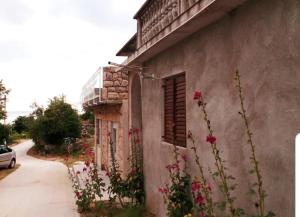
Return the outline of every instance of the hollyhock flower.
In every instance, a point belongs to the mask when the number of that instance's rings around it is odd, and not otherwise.
[[[198,194],[196,198],[195,199],[195,204],[196,204],[200,206],[204,204],[204,199],[201,194]]]
[[[88,168],[90,164],[90,162],[89,161],[85,161],[85,164]]]
[[[217,138],[211,135],[207,136],[207,137],[206,141],[212,144],[215,143],[216,139]]]
[[[75,194],[77,198],[80,198],[80,194],[77,190],[75,193]]]
[[[109,172],[108,172],[106,172],[106,176],[108,176],[109,178],[110,174]]]
[[[168,189],[166,188],[158,188],[158,191],[161,193],[167,193],[168,191]]]
[[[83,172],[87,171],[87,168],[85,166],[83,169]]]
[[[196,192],[197,191],[200,189],[200,183],[197,181],[193,181],[191,185],[191,188],[192,192]]]
[[[200,91],[196,91],[195,90],[193,99],[195,100],[199,100],[201,97],[201,92]]]

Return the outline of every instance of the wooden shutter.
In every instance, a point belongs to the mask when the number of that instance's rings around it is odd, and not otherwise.
[[[165,87],[164,96],[164,126],[164,141],[174,144],[178,146],[186,147],[186,107],[185,84],[185,74],[180,74],[182,75],[172,77],[165,80],[164,89]]]
[[[173,79],[167,79],[165,80],[164,91],[164,140],[169,143],[173,143],[174,139],[174,83]]]
[[[185,82],[185,74],[175,77],[175,105],[174,103],[175,109],[175,115],[174,119],[175,125],[175,145],[186,147],[186,98],[185,91],[186,87]]]

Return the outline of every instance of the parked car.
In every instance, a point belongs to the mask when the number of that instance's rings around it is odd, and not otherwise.
[[[10,148],[9,148],[4,145],[0,145],[0,167],[3,167],[14,168],[16,164],[16,155],[15,151]]]

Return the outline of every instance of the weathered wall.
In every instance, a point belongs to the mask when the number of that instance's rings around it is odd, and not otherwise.
[[[118,71],[116,67],[103,67],[103,87],[101,90],[101,103],[97,106],[93,107],[95,118],[101,120],[100,124],[101,132],[100,130],[101,143],[100,147],[101,159],[101,164],[105,169],[109,169],[110,165],[110,149],[108,135],[111,130],[111,122],[114,122],[118,124],[117,134],[116,155],[116,159],[120,165],[120,169],[123,171],[127,171],[128,165],[127,166],[128,148],[128,75],[126,71]]]
[[[103,81],[102,96],[102,100],[113,100],[128,99],[128,75],[126,71],[117,71],[115,67],[104,67],[103,70]]]
[[[199,144],[201,160],[205,167],[214,167],[210,148],[205,141],[207,131],[200,112],[192,99],[194,90],[201,89],[208,104],[207,108],[218,142],[232,174],[236,177],[239,184],[237,194],[241,199],[240,206],[249,210],[253,210],[254,206],[247,195],[252,178],[248,172],[249,168],[249,146],[247,145],[244,127],[238,114],[239,108],[239,100],[234,81],[234,72],[238,69],[241,73],[246,101],[246,105],[254,135],[254,140],[257,147],[257,153],[264,179],[264,186],[268,194],[266,201],[266,210],[272,209],[278,216],[294,216],[294,150],[295,136],[300,130],[300,24],[300,5],[298,0],[252,0],[245,4],[216,23],[204,29],[145,63],[149,68],[146,72],[154,73],[161,78],[182,72],[186,72],[187,112],[187,126],[195,135]],[[167,180],[166,165],[172,161],[171,152],[171,145],[161,142],[163,120],[162,113],[162,80],[151,81],[147,79],[142,82],[142,95],[144,163],[147,201],[148,208],[159,216],[164,216],[164,207],[163,200],[157,189]],[[191,170],[196,171],[189,142],[188,148],[181,151],[188,153],[188,163]]]

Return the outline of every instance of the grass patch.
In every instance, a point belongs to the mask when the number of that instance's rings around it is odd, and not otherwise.
[[[115,204],[111,204],[107,201],[97,202],[93,208],[92,208],[88,211],[81,214],[81,217],[154,217],[153,215],[149,214],[143,206],[132,206],[128,205],[127,207],[123,208]]]
[[[0,180],[3,179],[10,174],[15,171],[20,167],[20,164],[16,164],[14,168],[13,169],[5,168],[0,168]]]
[[[57,161],[63,163],[68,167],[78,161],[84,161],[87,159],[86,158],[82,152],[84,150],[74,152],[69,155],[68,154],[52,153],[47,153],[39,151],[37,147],[35,146],[34,146],[28,150],[27,155],[40,159],[45,160],[53,161]],[[81,144],[82,145],[86,143],[89,144],[90,147],[93,147],[93,143],[94,139],[92,138],[85,141],[82,141]]]

